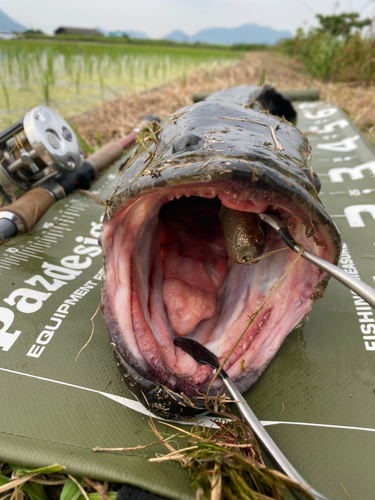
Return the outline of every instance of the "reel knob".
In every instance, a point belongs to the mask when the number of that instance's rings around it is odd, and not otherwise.
[[[40,106],[28,112],[24,118],[24,131],[29,143],[46,165],[52,167],[60,173],[72,172],[80,167],[83,161],[83,156],[79,142],[74,132],[66,121],[57,113],[51,109],[45,106]]]

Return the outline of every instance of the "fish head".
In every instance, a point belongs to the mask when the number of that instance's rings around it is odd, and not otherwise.
[[[188,354],[174,344],[174,338],[185,337],[198,341],[216,355],[219,362],[226,359],[225,370],[242,392],[246,391],[266,368],[287,335],[310,311],[314,300],[322,296],[329,277],[288,249],[277,232],[270,228],[265,232],[260,259],[252,266],[236,263],[228,257],[226,240],[236,238],[236,228],[228,235],[220,218],[221,207],[245,214],[273,213],[285,220],[292,237],[309,251],[331,262],[337,263],[340,250],[340,237],[335,225],[324,209],[318,195],[319,186],[309,165],[311,149],[305,136],[285,119],[252,109],[245,103],[254,100],[254,87],[240,87],[212,97],[208,100],[179,110],[161,125],[148,128],[139,139],[138,152],[123,171],[118,185],[108,200],[101,241],[104,261],[102,308],[119,369],[127,386],[150,411],[165,418],[184,418],[204,408],[204,395],[213,377],[212,367],[198,363]],[[209,393],[214,396],[221,388],[221,381],[216,379]]]

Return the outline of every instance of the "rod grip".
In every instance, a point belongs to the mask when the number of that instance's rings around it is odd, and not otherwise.
[[[103,146],[101,149],[100,149],[88,157],[86,160],[93,168],[96,176],[103,170],[119,159],[122,155],[124,151],[123,147],[119,141],[113,141]]]
[[[20,198],[11,204],[0,209],[0,212],[5,211],[14,213],[21,221],[25,232],[29,232],[33,228],[36,223],[55,202],[56,200],[52,193],[46,189],[39,187],[27,192]]]

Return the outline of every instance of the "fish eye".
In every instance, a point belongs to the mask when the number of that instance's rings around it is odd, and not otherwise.
[[[194,146],[201,142],[202,138],[194,134],[188,134],[179,138],[174,144],[172,149],[173,153],[176,153],[181,152]]]

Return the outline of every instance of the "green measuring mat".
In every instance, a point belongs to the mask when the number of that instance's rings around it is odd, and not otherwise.
[[[97,244],[104,207],[85,194],[76,193],[55,204],[28,235],[22,235],[0,246],[0,460],[32,467],[60,462],[72,474],[132,484],[166,497],[181,500],[195,498],[187,472],[174,463],[151,464],[148,459],[165,450],[162,446],[129,452],[93,453],[93,447],[134,447],[157,441],[148,424],[148,412],[132,395],[122,383],[112,353],[109,339],[100,311],[91,322],[99,305],[101,280],[101,251]],[[289,335],[266,371],[246,394],[250,406],[292,464],[311,485],[332,500],[347,499],[342,484],[352,500],[373,499],[375,487],[375,311],[341,284],[332,280],[323,299],[317,301],[307,321]],[[321,200],[341,231],[343,243],[341,268],[375,287],[375,151],[363,138],[344,113],[332,105],[320,102],[302,102],[295,105],[298,112],[298,128],[308,133],[313,150],[312,165],[322,182]],[[90,190],[104,201],[118,182],[118,165],[114,165]]]

